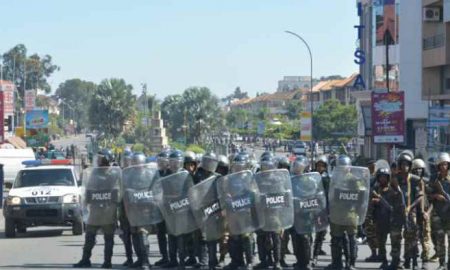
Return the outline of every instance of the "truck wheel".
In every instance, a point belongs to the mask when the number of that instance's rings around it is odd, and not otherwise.
[[[73,235],[82,235],[83,233],[83,223],[80,221],[74,221],[74,222],[72,226],[72,231]]]
[[[6,218],[5,219],[5,234],[6,238],[15,238],[16,236],[16,226],[14,221],[10,219]]]

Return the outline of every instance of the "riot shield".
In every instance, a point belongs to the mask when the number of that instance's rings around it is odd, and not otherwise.
[[[257,213],[260,225],[260,229],[264,231],[277,232],[293,226],[294,220],[294,211],[292,195],[292,188],[289,171],[283,169],[277,169],[273,170],[269,170],[260,172],[254,175],[260,194],[260,202],[257,206]]]
[[[294,225],[295,229],[298,234],[307,234],[325,230],[329,226],[325,191],[322,182],[321,175],[317,172],[312,172],[292,177],[292,186],[294,201],[294,210],[295,216]]]
[[[330,221],[333,223],[338,225],[353,226],[361,225],[364,221],[367,210],[370,191],[370,174],[368,168],[351,166],[337,166],[334,171],[331,180],[329,192],[329,201]]]
[[[157,176],[157,170],[155,166],[148,164],[141,165],[133,166],[124,169],[122,174],[123,180],[123,201],[125,209],[130,225],[134,227],[141,226],[147,226],[162,222],[162,216],[159,210],[157,202],[153,192],[153,184]]]
[[[207,241],[219,240],[223,235],[225,231],[225,221],[219,201],[217,190],[217,176],[212,176],[190,188],[189,193],[189,199],[191,208],[198,226],[199,226]]]
[[[186,170],[181,171],[162,178],[157,181],[154,189],[155,195],[157,190],[159,190],[157,197],[158,204],[165,221],[169,233],[176,236],[192,232],[198,228],[191,210],[188,195],[188,190],[193,186],[193,182],[192,178]]]
[[[85,171],[83,182],[84,187],[83,198],[83,206],[84,220],[87,225],[93,225],[98,226],[114,224],[116,221],[118,204],[120,201],[120,192],[122,173],[120,167],[95,167]]]
[[[217,185],[220,204],[225,213],[229,231],[231,235],[237,235],[254,232],[256,230],[260,228],[257,216],[256,206],[259,202],[259,191],[251,171],[246,170],[224,176],[218,179]]]

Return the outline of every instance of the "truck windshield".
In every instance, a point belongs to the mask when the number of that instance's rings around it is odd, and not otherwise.
[[[37,186],[74,186],[74,181],[72,173],[70,169],[53,169],[49,170],[26,170],[19,172],[13,187],[17,188]]]

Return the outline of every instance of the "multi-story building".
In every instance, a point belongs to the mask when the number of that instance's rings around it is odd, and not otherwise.
[[[309,89],[310,87],[311,81],[311,77],[309,76],[284,76],[283,80],[279,80],[278,83],[278,87],[277,91],[279,92],[283,92],[296,90],[301,89]]]
[[[422,35],[423,39],[422,50],[422,99],[427,101],[429,106],[428,137],[428,146],[431,151],[450,151],[450,1],[434,0],[422,0]]]
[[[360,68],[360,72],[366,83],[366,89],[354,93],[359,116],[358,131],[360,147],[359,152],[367,157],[380,157],[389,158],[396,154],[388,150],[391,149],[392,145],[382,144],[374,144],[371,129],[372,124],[371,115],[371,94],[373,90],[405,91],[405,143],[397,144],[396,147],[413,149],[417,153],[426,154],[426,121],[428,114],[428,105],[422,98],[422,33],[421,29],[422,21],[422,5],[421,1],[395,0],[356,0],[362,4],[362,13],[360,17],[360,25],[364,25],[359,46],[365,53],[366,61]]]

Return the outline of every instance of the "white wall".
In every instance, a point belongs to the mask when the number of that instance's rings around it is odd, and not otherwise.
[[[402,0],[400,3],[399,18],[400,16],[399,23],[400,32],[399,36],[400,54],[400,89],[405,91],[405,117],[408,119],[422,119],[427,118],[427,103],[421,99],[422,77],[422,1],[416,1]]]

